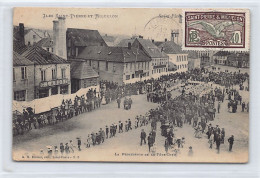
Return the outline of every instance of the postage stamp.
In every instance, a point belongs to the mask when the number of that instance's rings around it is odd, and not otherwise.
[[[229,48],[233,50],[236,49],[245,49],[246,47],[248,37],[246,33],[247,23],[246,11],[242,12],[233,11],[235,12],[203,11],[185,11],[185,30],[184,34],[185,38],[184,47],[197,48]]]

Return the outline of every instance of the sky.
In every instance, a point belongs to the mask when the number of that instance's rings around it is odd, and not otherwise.
[[[13,21],[13,25],[17,25],[20,23],[24,23],[24,26],[33,28],[42,29],[53,29],[53,20],[57,20],[57,16],[62,16],[66,18],[66,28],[78,28],[98,30],[101,34],[120,35],[126,35],[131,36],[135,34],[144,36],[144,38],[155,39],[153,40],[161,41],[165,39],[165,38],[170,39],[171,30],[179,29],[180,33],[182,25],[179,20],[179,15],[183,13],[181,9],[144,8],[37,8],[33,7],[29,8],[15,8],[14,11]]]

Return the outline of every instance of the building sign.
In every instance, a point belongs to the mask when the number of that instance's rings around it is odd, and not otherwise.
[[[155,69],[161,68],[165,68],[167,66],[165,65],[159,65],[157,66],[152,67]]]
[[[55,80],[47,81],[40,82],[39,87],[48,87],[58,85],[68,84],[69,80],[68,82],[68,79],[59,79]]]

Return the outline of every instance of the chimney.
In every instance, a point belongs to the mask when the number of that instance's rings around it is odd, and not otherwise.
[[[167,42],[167,38],[165,38],[165,42]]]
[[[67,59],[66,40],[66,31],[65,22],[65,18],[59,16],[58,21],[53,21],[53,35],[54,53],[59,56],[63,58],[63,59]]]
[[[58,35],[58,21],[54,20],[53,23],[53,45],[54,51],[53,49],[54,54],[58,54],[58,41],[57,43]]]
[[[128,49],[131,49],[131,42],[128,42]]]
[[[179,30],[178,29],[176,30],[172,30],[171,35],[171,41],[172,41],[178,44]]]
[[[19,40],[23,46],[24,44],[25,46],[24,32],[24,24],[23,23],[19,23]]]

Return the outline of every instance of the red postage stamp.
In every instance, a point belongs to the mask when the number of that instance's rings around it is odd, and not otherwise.
[[[246,12],[223,12],[211,11],[207,12],[191,11],[185,11],[185,38],[184,47],[197,48],[233,48],[231,49],[240,48],[245,48],[246,44],[246,29]]]

